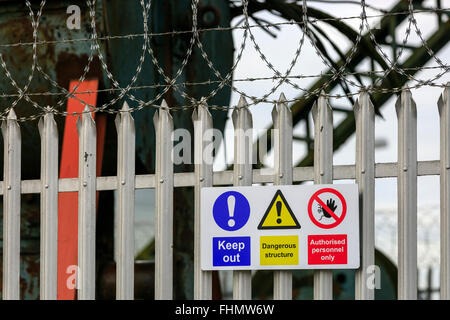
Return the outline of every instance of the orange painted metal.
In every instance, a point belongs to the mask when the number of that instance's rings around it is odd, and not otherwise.
[[[59,193],[58,202],[58,281],[57,300],[72,300],[76,299],[75,278],[75,273],[77,262],[78,230],[78,192],[68,192],[64,193]],[[59,178],[74,178],[78,177],[78,158],[79,144],[77,128],[76,124],[79,116],[68,115],[65,119],[64,135],[63,135],[60,171]],[[97,100],[97,92],[99,83],[98,79],[91,79],[80,83],[74,95],[88,104],[96,106]],[[101,171],[106,123],[106,116],[99,114],[96,116],[97,134],[97,176],[100,176]],[[85,106],[82,102],[74,98],[69,98],[67,105],[67,112],[71,113],[76,112],[82,112]],[[69,91],[72,92],[78,83],[78,81],[70,81]],[[98,192],[97,194],[97,204],[98,202]]]

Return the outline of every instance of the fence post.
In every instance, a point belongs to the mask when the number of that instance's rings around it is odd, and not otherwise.
[[[194,111],[192,116],[194,127],[194,161],[195,167],[194,206],[195,210],[194,219],[194,300],[210,300],[212,297],[212,271],[202,271],[201,268],[200,244],[201,246],[200,231],[200,216],[201,194],[201,188],[206,187],[212,187],[213,170],[212,155],[205,155],[205,151],[212,142],[205,139],[205,133],[212,133],[213,123],[211,115],[206,104],[200,104]]]
[[[78,295],[79,300],[95,300],[95,273],[96,215],[96,131],[96,126],[89,108],[86,105],[82,117],[78,119],[77,125],[79,136],[79,181],[78,204],[78,275],[77,279]]]
[[[4,175],[3,210],[3,300],[18,300],[20,297],[20,235],[21,181],[21,135],[15,112],[12,108],[7,116],[7,120],[2,122],[2,130],[4,142]]]
[[[292,115],[291,111],[287,105],[286,99],[283,93],[282,93],[277,104],[274,107],[272,111],[272,116],[276,138],[274,144],[274,151],[275,158],[274,160],[275,174],[274,185],[290,185],[293,181],[293,161],[292,157],[293,137],[293,132]],[[292,272],[287,270],[276,270],[274,273],[274,299],[279,300],[288,300],[292,299]]]
[[[374,300],[374,288],[368,286],[369,277],[373,278],[375,274],[368,274],[369,267],[375,265],[375,222],[374,218],[375,196],[375,117],[374,108],[370,100],[370,95],[366,92],[362,92],[358,101],[356,101],[354,108],[356,123],[356,167],[355,165],[356,180],[359,190],[360,211],[361,267],[356,271],[355,282],[355,298],[359,300]]]
[[[450,202],[449,204],[450,196],[450,86],[450,82],[445,89],[438,102],[438,105],[440,117],[440,212],[440,285],[440,300],[450,300]]]
[[[169,112],[169,108],[165,101],[163,101],[160,108],[155,112],[154,119],[154,123],[156,134],[156,155],[155,178],[156,183],[155,194],[155,202],[156,206],[155,215],[155,299],[173,299],[173,189],[174,185],[172,153],[172,143],[173,121]]]
[[[234,186],[252,186],[252,132],[253,123],[251,114],[248,109],[248,105],[244,97],[242,96],[238,104],[237,108],[233,110],[232,117],[234,128],[234,167],[233,182]],[[233,298],[236,300],[251,300],[251,270],[238,270],[233,272]]]
[[[396,104],[396,108],[398,120],[398,298],[402,300],[417,300],[417,121],[416,106],[409,90],[403,90]]]
[[[333,117],[332,110],[323,92],[315,103],[312,109],[315,133],[314,138],[314,184],[333,184]],[[333,297],[332,291],[333,285],[333,274],[331,270],[318,270],[314,272],[314,299],[319,300],[331,300]]]
[[[41,189],[40,214],[41,218],[40,253],[40,300],[57,300],[57,253],[58,231],[58,133],[56,124],[53,113],[48,112],[39,121],[38,126],[41,137]]]
[[[135,129],[134,120],[130,112],[128,104],[124,102],[122,109],[116,116],[115,123],[118,136],[117,169],[117,203],[118,213],[117,226],[116,271],[116,300],[132,300],[134,297],[134,253],[135,249],[134,242],[134,212],[135,190]]]

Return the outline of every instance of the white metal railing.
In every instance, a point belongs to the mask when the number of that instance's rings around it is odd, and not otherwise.
[[[212,299],[212,277],[210,271],[201,271],[200,263],[200,188],[218,185],[231,185],[242,186],[260,183],[291,184],[295,182],[310,181],[323,184],[342,179],[355,179],[360,191],[361,268],[356,272],[355,291],[356,299],[374,299],[374,291],[367,283],[371,275],[367,270],[374,264],[375,232],[374,212],[375,202],[375,178],[394,177],[398,179],[398,299],[417,299],[417,176],[441,175],[441,299],[450,299],[450,88],[446,88],[438,103],[441,122],[441,161],[417,161],[416,107],[409,90],[403,91],[396,104],[398,119],[398,163],[375,163],[375,113],[368,94],[362,92],[354,108],[356,123],[356,142],[355,165],[333,166],[333,113],[325,97],[321,95],[312,109],[315,128],[314,167],[293,167],[292,156],[293,124],[292,115],[282,94],[272,113],[274,127],[276,131],[274,145],[274,168],[269,175],[266,169],[252,169],[253,143],[247,139],[248,130],[252,130],[252,116],[243,97],[232,115],[235,132],[234,155],[235,163],[233,171],[213,172],[212,164],[202,157],[211,141],[205,138],[205,133],[213,127],[213,120],[206,105],[199,105],[193,113],[195,172],[173,173],[172,150],[173,121],[167,105],[164,101],[154,117],[156,136],[156,174],[135,175],[135,126],[128,106],[126,102],[115,120],[118,136],[117,176],[96,177],[96,132],[95,123],[88,108],[78,122],[79,140],[79,178],[58,179],[58,139],[56,123],[51,113],[46,114],[39,123],[42,144],[41,151],[41,180],[21,180],[21,135],[16,116],[12,109],[2,125],[4,141],[4,181],[0,182],[0,193],[3,197],[4,219],[3,282],[3,299],[19,299],[20,223],[20,194],[41,194],[41,299],[56,299],[58,192],[78,192],[79,201],[78,252],[79,270],[78,277],[78,299],[95,299],[95,243],[96,191],[118,190],[117,262],[116,285],[117,299],[134,299],[134,193],[136,189],[155,188],[155,299],[169,299],[173,298],[173,187],[195,186],[194,248],[194,299]],[[314,299],[332,299],[332,273],[321,269],[314,274]],[[251,299],[251,273],[247,271],[233,271],[233,299]],[[290,271],[275,271],[274,276],[274,299],[292,299],[292,275]]]

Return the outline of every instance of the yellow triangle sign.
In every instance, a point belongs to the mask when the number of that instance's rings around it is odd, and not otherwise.
[[[301,228],[301,227],[282,193],[279,189],[277,191],[259,224],[257,229],[297,229]]]

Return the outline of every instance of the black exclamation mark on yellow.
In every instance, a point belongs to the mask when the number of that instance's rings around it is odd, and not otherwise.
[[[282,220],[280,217],[281,216],[282,202],[280,201],[279,200],[276,204],[277,215],[279,218],[275,221],[279,224],[281,224]]]

